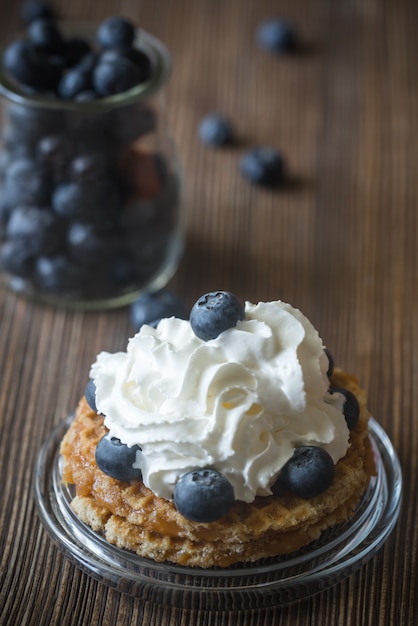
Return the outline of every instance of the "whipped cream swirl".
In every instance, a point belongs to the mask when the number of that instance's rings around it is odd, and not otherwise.
[[[91,374],[96,386],[96,404],[111,434],[129,446],[139,445],[142,451],[137,453],[135,465],[141,468],[144,482],[159,497],[172,499],[175,482],[186,472],[200,468],[211,467],[222,473],[232,483],[236,500],[251,502],[257,496],[269,495],[280,470],[299,445],[319,445],[327,450],[335,462],[346,454],[349,443],[349,433],[338,394],[329,395],[327,375],[328,362],[321,339],[312,324],[300,311],[281,301],[245,305],[246,318],[214,339],[206,342],[195,336],[188,321],[172,318],[163,319],[156,329],[146,325],[129,341],[127,351],[113,354],[101,352],[92,366]]]

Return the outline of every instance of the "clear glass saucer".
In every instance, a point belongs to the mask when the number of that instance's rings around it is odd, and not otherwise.
[[[319,540],[292,555],[226,568],[201,569],[155,562],[109,544],[100,534],[96,533],[78,519],[70,507],[74,492],[72,487],[63,485],[61,478],[60,442],[72,419],[72,415],[51,433],[39,453],[35,476],[35,496],[41,521],[57,546],[73,563],[95,579],[121,592],[147,601],[196,610],[241,610],[281,605],[301,599],[335,585],[354,572],[373,556],[390,535],[398,517],[401,503],[402,475],[398,458],[388,437],[380,425],[371,418],[369,429],[377,471],[353,516],[346,523],[323,533]]]

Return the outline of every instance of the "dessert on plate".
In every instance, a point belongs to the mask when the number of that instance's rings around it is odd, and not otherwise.
[[[294,552],[318,538],[324,530],[349,519],[362,497],[375,468],[368,433],[368,413],[365,393],[353,376],[335,367],[314,326],[300,311],[281,301],[242,304],[232,293],[220,291],[203,295],[192,308],[189,320],[167,318],[154,325],[144,325],[129,341],[126,352],[100,353],[91,368],[90,378],[71,425],[62,440],[63,482],[76,486],[72,507],[77,517],[112,544],[152,559],[203,568],[224,567]]]

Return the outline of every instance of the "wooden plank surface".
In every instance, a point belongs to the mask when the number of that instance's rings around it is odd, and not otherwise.
[[[417,206],[418,6],[413,0],[319,0],[313,3],[306,0],[105,0],[60,0],[56,5],[64,19],[99,20],[112,14],[124,14],[164,41],[173,54],[173,74],[167,90],[167,114],[184,169],[184,216],[187,246],[178,272],[170,285],[191,304],[204,291],[227,288],[251,301],[281,298],[298,307],[313,321],[339,365],[356,374],[369,394],[370,409],[392,439],[404,471],[404,502],[398,525],[384,548],[358,572],[332,589],[286,608],[240,613],[207,613],[141,603],[106,588],[72,566],[51,543],[37,518],[32,489],[34,464],[40,445],[82,394],[90,364],[100,350],[122,350],[132,332],[127,309],[105,313],[72,313],[35,305],[4,290],[0,292],[0,455],[1,462],[0,519],[0,624],[156,625],[253,626],[287,625],[396,626],[414,624],[418,611],[417,559],[418,549],[417,475],[418,471],[418,299]],[[240,176],[237,162],[247,146],[272,144],[284,152],[289,182],[275,192],[253,187]],[[301,53],[279,59],[260,50],[254,41],[255,28],[262,19],[279,14],[295,20],[303,44]],[[221,111],[233,120],[239,139],[234,146],[220,150],[205,149],[197,139],[197,125],[202,116],[209,111]],[[18,27],[17,4],[3,0],[0,4],[0,35],[3,40]]]

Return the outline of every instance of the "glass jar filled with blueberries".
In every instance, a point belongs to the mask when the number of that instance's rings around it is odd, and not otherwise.
[[[51,16],[41,16],[30,22],[22,38],[13,40],[3,51],[0,75],[2,142],[0,161],[0,274],[11,289],[44,302],[80,309],[97,309],[123,305],[132,301],[144,290],[161,288],[175,272],[182,250],[182,234],[180,214],[181,180],[176,152],[168,130],[164,109],[164,86],[170,73],[170,55],[162,43],[124,18],[110,17],[96,27],[64,27]]]

